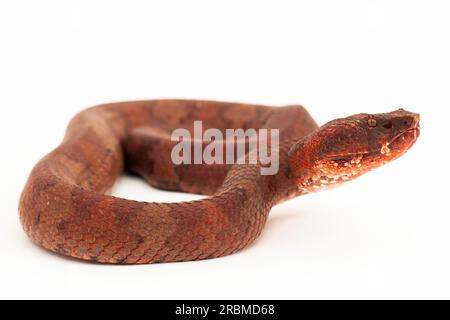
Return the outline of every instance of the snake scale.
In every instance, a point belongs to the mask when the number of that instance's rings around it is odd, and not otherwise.
[[[49,250],[67,256],[100,263],[119,264],[140,264],[197,260],[226,256],[242,249],[252,243],[261,233],[273,206],[290,198],[336,185],[355,178],[404,154],[415,142],[419,134],[419,115],[401,109],[390,113],[372,114],[359,114],[332,121],[320,127],[303,107],[296,105],[280,107],[209,101],[171,100],[155,100],[106,104],[87,109],[76,116],[71,122],[62,143],[38,163],[32,171],[21,196],[19,208],[21,224],[32,241]],[[176,143],[170,137],[174,129],[183,128],[193,132],[193,123],[200,119],[205,129],[215,128],[223,132],[228,128],[266,128],[279,130],[279,142],[276,146],[279,160],[279,171],[273,175],[262,175],[260,171],[261,163],[229,164],[174,164],[171,160],[171,151]],[[156,188],[208,195],[204,200],[176,203],[139,202],[109,196],[108,192],[118,177],[125,169],[140,175]]]

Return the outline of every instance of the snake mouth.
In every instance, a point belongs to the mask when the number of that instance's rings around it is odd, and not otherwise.
[[[416,142],[420,135],[420,126],[418,125],[413,128],[408,129],[402,132],[393,138],[391,142],[388,145],[390,149],[397,149],[397,150],[405,152],[410,149],[415,142]]]
[[[405,151],[409,149],[417,140],[420,135],[420,114],[414,114],[412,118],[412,123],[411,121],[410,127],[396,135],[391,141],[388,145],[392,148],[399,148],[400,150],[404,149]]]

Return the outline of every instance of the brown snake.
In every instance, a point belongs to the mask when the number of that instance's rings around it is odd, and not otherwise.
[[[419,134],[419,115],[402,110],[375,115],[361,114],[332,121],[319,128],[305,109],[300,106],[273,107],[206,101],[158,100],[108,104],[89,109],[79,114],[71,121],[62,144],[40,161],[33,170],[20,199],[20,219],[25,231],[34,242],[49,250],[72,257],[102,263],[138,264],[195,260],[220,257],[231,254],[249,245],[259,236],[274,205],[296,196],[351,180],[404,154],[415,142]],[[194,120],[201,120],[205,129],[214,128],[224,131],[228,128],[266,128],[279,129],[279,172],[274,175],[260,175],[261,164],[209,165],[172,164],[171,151],[177,142],[171,141],[173,129],[184,128],[192,132]],[[144,177],[151,185],[163,189],[211,195],[204,200],[178,203],[137,202],[105,195],[125,168]]]

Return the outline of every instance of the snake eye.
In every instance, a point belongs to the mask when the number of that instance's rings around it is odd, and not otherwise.
[[[371,127],[376,127],[377,125],[377,120],[373,118],[369,118],[371,119],[368,119],[368,126]]]

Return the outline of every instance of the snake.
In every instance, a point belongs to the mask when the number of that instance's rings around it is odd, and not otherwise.
[[[124,101],[98,105],[82,111],[71,120],[61,144],[38,162],[31,172],[19,200],[19,217],[25,233],[35,244],[60,255],[103,264],[143,264],[191,261],[223,257],[239,251],[253,243],[262,233],[272,207],[295,197],[331,188],[356,178],[400,157],[413,146],[420,134],[420,115],[403,109],[377,114],[361,113],[333,120],[320,127],[302,105],[272,106],[201,100],[170,100]],[[203,129],[213,129],[224,134],[229,129],[258,129],[277,130],[279,140],[267,143],[276,153],[279,165],[276,174],[260,174],[266,163],[245,161],[235,163],[187,163],[175,164],[171,157],[174,147],[181,141],[174,141],[172,134],[178,128],[194,134],[194,121],[202,121]],[[125,172],[140,176],[152,186],[160,189],[205,195],[201,200],[169,203],[130,200],[112,196],[111,191],[116,179]],[[250,152],[246,148],[246,161]],[[196,141],[203,145],[206,141]]]

